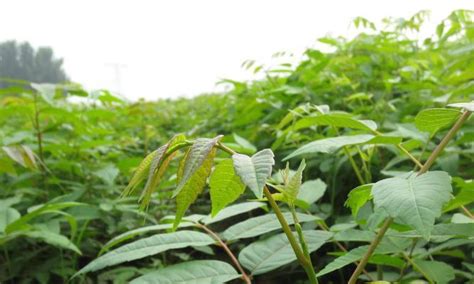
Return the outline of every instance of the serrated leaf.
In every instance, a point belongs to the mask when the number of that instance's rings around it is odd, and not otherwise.
[[[358,120],[350,117],[346,115],[338,114],[323,114],[317,116],[309,117],[305,117],[297,121],[294,126],[290,127],[293,130],[297,130],[313,126],[319,125],[326,126],[330,126],[363,130],[367,131],[371,133],[377,129],[377,125],[372,121],[368,121]]]
[[[266,206],[266,204],[261,202],[243,202],[245,203],[235,204],[237,205],[232,205],[221,210],[217,215],[213,216],[208,216],[201,221],[206,225],[218,222],[226,219],[258,208],[262,208]]]
[[[205,186],[207,179],[210,174],[216,150],[215,148],[212,148],[210,152],[206,154],[206,158],[200,165],[200,166],[187,181],[181,189],[176,197],[176,217],[174,223],[173,230],[177,227],[189,206],[195,201],[197,197],[203,190]]]
[[[363,134],[361,135],[346,136],[342,136],[331,138],[327,138],[314,141],[304,145],[299,148],[283,159],[287,160],[296,156],[307,154],[324,153],[331,153],[335,152],[341,148],[345,146],[361,144],[369,141],[376,136]]]
[[[367,201],[371,200],[372,198],[371,192],[373,184],[366,184],[357,187],[350,191],[348,195],[348,198],[345,203],[345,206],[351,208],[352,214],[355,217],[360,209],[361,208],[365,205]]]
[[[241,181],[239,176],[235,173],[232,159],[225,159],[218,164],[215,168],[210,177],[209,183],[210,189],[210,194],[212,205],[212,211],[211,215],[214,216],[227,205],[233,202],[243,193],[245,189],[245,185]]]
[[[426,109],[419,112],[415,118],[415,124],[418,129],[422,131],[427,131],[432,135],[441,129],[449,126],[462,114],[458,110],[441,108],[434,108],[430,109]]]
[[[418,176],[413,175],[409,177],[396,177],[382,180],[374,184],[372,188],[372,193],[374,200],[375,207],[384,209],[392,218],[397,218],[402,222],[418,231],[423,237],[428,239],[434,224],[435,218],[441,215],[442,206],[451,199],[451,192],[452,192],[450,176],[446,172],[434,171]]]
[[[188,180],[192,178],[197,171],[202,168],[203,165],[213,151],[214,147],[219,141],[222,137],[222,134],[212,139],[204,138],[200,138],[196,139],[185,158],[184,166],[183,170],[182,175],[179,181],[176,189],[173,193],[173,197],[176,197],[183,189],[188,182]]]
[[[154,151],[149,154],[141,161],[132,178],[127,186],[122,193],[122,196],[127,196],[133,193],[136,188],[147,176],[148,175],[150,166],[155,156],[159,154],[159,149]]]
[[[299,167],[296,172],[292,175],[287,184],[284,185],[283,190],[282,192],[285,197],[285,199],[291,207],[292,206],[293,206],[298,196],[302,181],[302,177],[303,171],[306,166],[304,158],[301,162]]]
[[[98,270],[106,267],[142,258],[160,253],[172,249],[176,249],[191,246],[203,246],[215,243],[215,241],[209,236],[203,233],[192,231],[180,231],[176,232],[156,235],[133,242],[111,251],[97,258],[81,269],[76,275]]]
[[[258,152],[251,157],[246,155],[238,154],[234,154],[232,157],[235,171],[239,176],[244,184],[249,187],[257,198],[262,198],[263,194],[263,189],[265,185],[267,179],[271,174],[272,168],[274,164],[274,156],[273,152],[269,149],[265,149]]]
[[[144,275],[131,281],[131,284],[143,284],[147,283],[166,284],[175,283],[186,284],[209,283],[224,283],[240,277],[236,270],[229,264],[225,262],[213,260],[195,260],[166,267],[156,271],[147,273]]]
[[[268,239],[260,240],[250,244],[241,251],[238,258],[240,263],[251,272],[252,275],[259,275],[275,269],[296,260],[296,257],[286,236],[284,233],[272,236]],[[320,248],[332,235],[332,233],[323,231],[312,230],[302,231],[308,246],[308,252],[313,252]],[[296,238],[298,236],[294,233]]]
[[[453,267],[443,262],[422,260],[418,259],[414,259],[414,268],[424,275],[431,282],[437,283],[441,284],[448,283],[455,279],[455,273]]]
[[[281,229],[281,226],[278,220],[274,214],[269,214],[260,216],[248,219],[232,226],[225,230],[222,235],[224,239],[229,241],[233,240],[253,237],[257,236],[276,230]],[[317,217],[307,214],[297,213],[298,220],[302,223],[303,222],[309,222],[319,220],[321,219]],[[284,212],[283,215],[287,221],[290,226],[294,221],[290,212]]]

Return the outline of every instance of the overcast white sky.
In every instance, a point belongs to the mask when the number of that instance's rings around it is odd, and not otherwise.
[[[281,51],[292,51],[298,59],[304,49],[315,44],[317,38],[327,35],[352,35],[355,29],[349,25],[353,17],[362,16],[376,22],[385,17],[408,17],[423,9],[431,10],[431,27],[455,9],[474,9],[474,0],[420,0],[416,1],[400,0],[334,0],[324,1],[228,0],[118,1],[24,0],[0,0],[0,41],[15,39],[19,41],[28,41],[35,46],[52,46],[57,56],[65,59],[65,69],[72,79],[91,89],[106,88],[115,91],[119,90],[127,97],[133,100],[143,97],[150,100],[192,95],[218,90],[215,84],[220,78],[247,79],[252,76],[241,68],[241,63],[249,58],[261,62],[270,62],[273,53]],[[115,66],[121,66],[118,81]]]

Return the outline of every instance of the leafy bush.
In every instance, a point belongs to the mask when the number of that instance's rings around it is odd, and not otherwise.
[[[471,11],[454,12],[437,27],[436,35],[422,41],[407,36],[419,29],[427,13],[422,12],[407,20],[388,20],[386,29],[379,31],[368,20],[357,18],[355,24],[366,29],[354,39],[324,38],[319,41],[332,47],[333,51],[326,53],[312,49],[306,50],[306,58],[294,68],[285,63],[272,70],[250,64],[245,65],[266,75],[264,79],[246,83],[227,80],[234,88],[225,94],[209,94],[190,99],[127,103],[102,90],[89,92],[76,85],[53,85],[18,82],[0,91],[0,168],[2,184],[0,213],[1,281],[50,283],[63,281],[114,282],[204,281],[289,282],[355,283],[357,279],[408,282],[421,279],[434,283],[463,283],[472,281],[473,196],[472,170],[473,126],[469,116],[472,110],[474,25]]]

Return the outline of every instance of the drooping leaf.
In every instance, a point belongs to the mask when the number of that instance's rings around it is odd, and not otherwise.
[[[260,240],[253,243],[244,248],[240,253],[238,258],[240,263],[251,272],[252,275],[259,275],[275,269],[296,260],[296,257],[286,236],[284,233],[282,233],[263,240]],[[332,235],[332,233],[323,231],[312,230],[303,231],[303,234],[307,243],[309,252],[315,251],[323,245]],[[296,238],[296,233],[294,233]]]
[[[415,229],[425,238],[429,238],[436,217],[440,216],[442,207],[451,197],[451,180],[449,175],[445,172],[437,171],[432,171],[419,176],[412,175],[408,177],[396,177],[382,180],[374,184],[372,188],[372,193],[376,208],[382,208],[393,218],[397,218],[405,224]]]
[[[202,162],[200,166],[187,181],[181,189],[176,197],[176,217],[174,223],[174,230],[177,227],[189,206],[195,201],[197,197],[203,190],[206,183],[207,179],[211,172],[213,162],[216,151],[213,147],[210,152],[206,154],[206,159]]]
[[[112,247],[116,246],[121,243],[142,234],[149,232],[160,231],[165,230],[169,230],[173,228],[173,223],[168,223],[166,224],[162,224],[147,226],[132,230],[123,233],[113,238],[101,247],[101,250],[98,254],[101,255]],[[178,227],[181,228],[195,226],[195,224],[191,222],[181,222]]]
[[[62,235],[46,230],[31,230],[29,231],[21,232],[22,235],[32,238],[39,239],[47,243],[56,247],[62,248],[74,251],[75,252],[80,255],[82,253],[81,252],[73,242],[66,237]]]
[[[223,209],[217,214],[214,216],[208,216],[201,221],[206,225],[218,222],[237,215],[253,210],[258,208],[262,208],[266,206],[266,204],[261,202],[243,202],[245,203],[241,203],[233,205],[232,205]]]
[[[225,230],[222,235],[224,239],[229,241],[238,239],[254,237],[269,232],[280,229],[281,226],[278,220],[274,214],[268,214],[266,215],[260,216],[248,219],[232,226]],[[301,222],[309,222],[313,221],[320,220],[318,217],[301,213],[297,213],[298,220]],[[282,214],[290,225],[294,223],[292,216],[290,212],[286,212]]]
[[[244,184],[249,187],[257,198],[262,198],[263,192],[263,187],[265,186],[266,180],[271,174],[272,168],[274,164],[274,156],[273,152],[269,149],[265,149],[258,152],[251,157],[246,155],[238,154],[234,154],[232,157],[235,171],[239,176]]]
[[[360,135],[346,136],[342,136],[331,138],[327,138],[314,141],[304,145],[299,148],[283,159],[286,160],[301,155],[307,154],[324,153],[331,153],[335,152],[341,148],[345,146],[359,144],[367,142],[371,140],[375,136],[371,135],[362,134]]]
[[[148,175],[150,166],[155,156],[159,154],[159,149],[154,151],[149,154],[141,161],[132,178],[127,186],[122,193],[122,196],[127,196],[134,192],[136,188],[147,176]]]
[[[202,167],[205,162],[209,160],[208,158],[213,152],[214,147],[219,141],[222,137],[222,134],[212,139],[202,138],[196,139],[185,158],[184,166],[181,179],[179,181],[176,189],[173,193],[173,197],[176,197],[183,189],[188,182],[188,180],[192,178],[197,171]]]
[[[345,205],[351,208],[352,214],[353,216],[357,216],[358,211],[366,204],[366,202],[372,199],[371,193],[372,187],[373,184],[366,184],[357,187],[350,191],[348,195],[348,199],[346,200]]]
[[[439,130],[443,128],[448,127],[459,117],[461,113],[457,110],[453,109],[439,108],[434,108],[432,109],[426,109],[419,112],[415,118],[415,123],[416,127],[422,131],[426,131],[433,135]]]
[[[432,282],[441,284],[450,283],[455,279],[455,272],[453,267],[443,262],[437,261],[430,261],[418,259],[414,259],[414,268],[426,277]]]
[[[210,194],[212,205],[212,211],[211,215],[214,216],[227,205],[233,202],[243,193],[245,189],[245,185],[241,181],[239,176],[235,173],[232,159],[225,159],[218,164],[215,168],[210,177],[209,183],[210,189]]]
[[[163,268],[156,271],[150,272],[130,282],[132,284],[147,284],[151,283],[160,284],[165,284],[178,283],[183,284],[212,283],[224,283],[240,277],[236,270],[229,264],[223,261],[209,260],[196,260],[173,265]]]
[[[331,114],[325,114],[309,117],[305,117],[296,122],[294,126],[291,127],[292,130],[297,130],[313,126],[319,125],[326,126],[330,126],[363,130],[367,131],[371,133],[377,129],[377,125],[372,121],[364,121],[355,119],[346,115],[333,113]]]
[[[203,246],[213,244],[215,241],[209,236],[203,233],[192,231],[180,231],[176,232],[156,235],[133,242],[111,251],[97,258],[81,269],[76,275],[98,270],[110,266],[142,258],[160,253],[172,249],[176,249],[191,246]]]

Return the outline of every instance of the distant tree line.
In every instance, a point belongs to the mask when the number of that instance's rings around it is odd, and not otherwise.
[[[8,79],[19,80],[24,80],[39,83],[61,83],[69,80],[63,68],[63,58],[55,58],[52,48],[48,47],[39,47],[38,49],[34,49],[28,42],[18,43],[15,41],[7,41],[0,44],[0,88],[4,88],[10,86],[12,83],[8,81]]]

